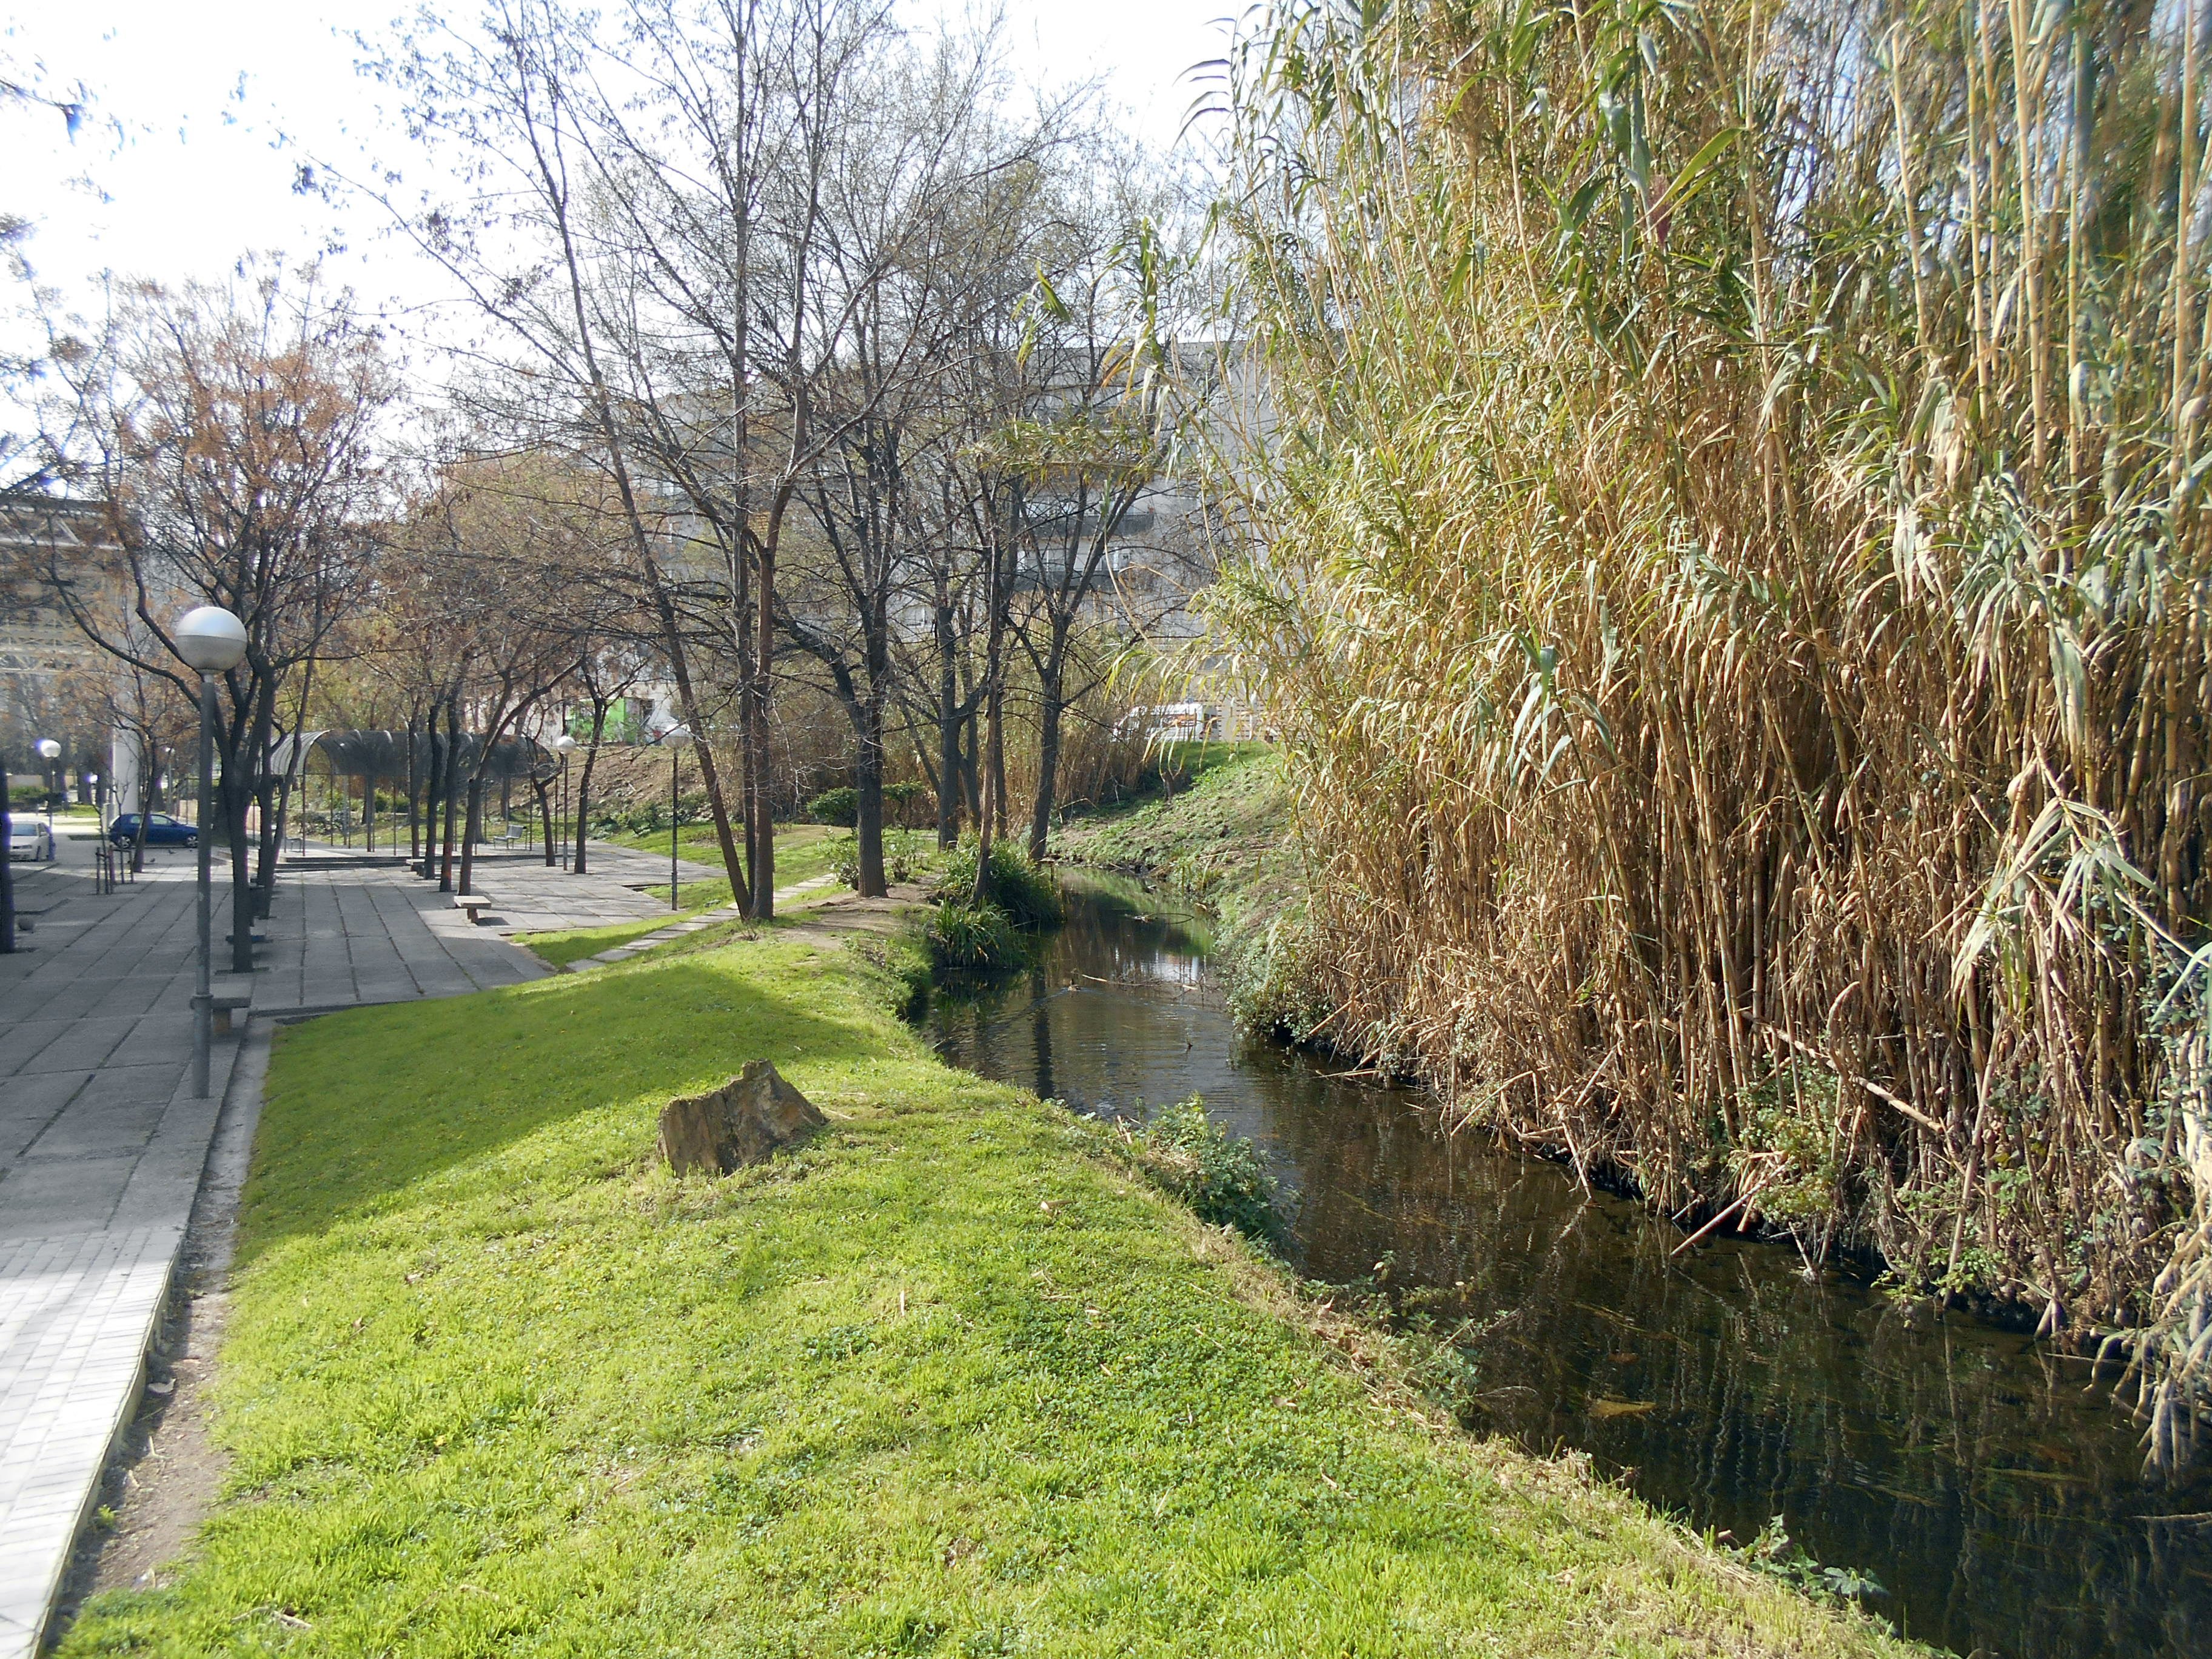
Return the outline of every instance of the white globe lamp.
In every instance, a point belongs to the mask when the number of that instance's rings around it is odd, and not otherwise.
[[[187,612],[176,624],[173,634],[178,653],[191,667],[204,673],[225,672],[235,666],[245,658],[247,639],[245,625],[235,615],[219,606],[204,605]]]

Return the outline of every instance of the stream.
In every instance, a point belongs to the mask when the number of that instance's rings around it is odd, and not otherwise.
[[[1445,1133],[1419,1093],[1340,1077],[1309,1055],[1238,1036],[1206,969],[1207,930],[1164,896],[1105,882],[1070,889],[1067,921],[1030,969],[984,986],[939,986],[923,1021],[951,1061],[1089,1113],[1129,1115],[1200,1093],[1217,1121],[1261,1146],[1282,1183],[1288,1261],[1304,1277],[1339,1285],[1377,1278],[1395,1294],[1424,1289],[1440,1329],[1469,1326],[1470,1428],[1506,1435],[1537,1453],[1577,1448],[1656,1506],[1748,1543],[1774,1516],[1812,1557],[1879,1582],[1864,1603],[1922,1642],[2008,1659],[2212,1655],[2212,1470],[2170,1485],[2143,1480],[2140,1437],[2074,1355],[1966,1317],[1901,1309],[1844,1271],[1809,1279],[1790,1248],[1719,1234],[1675,1256],[1684,1235],[1632,1202],[1583,1190],[1571,1170],[1515,1152],[1480,1133]]]

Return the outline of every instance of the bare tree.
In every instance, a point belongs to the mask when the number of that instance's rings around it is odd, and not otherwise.
[[[451,143],[476,214],[427,200],[418,210],[377,191],[568,401],[577,443],[588,446],[611,480],[684,717],[702,737],[702,775],[726,870],[757,916],[772,908],[774,849],[767,787],[780,547],[799,483],[838,437],[817,421],[816,388],[839,368],[848,291],[822,285],[823,190],[860,107],[864,66],[896,38],[888,4],[817,0],[633,0],[607,23],[549,0],[496,0],[477,27],[454,27],[426,9],[374,65],[402,87],[418,130]],[[740,753],[748,856],[738,860],[712,737],[702,648],[726,660],[741,690]],[[695,546],[714,550],[727,627],[705,642],[696,635],[672,556]]]
[[[994,118],[986,94],[996,70],[996,42],[987,33],[888,66],[870,121],[854,124],[823,195],[824,295],[833,295],[846,338],[842,372],[820,387],[824,426],[838,435],[802,495],[821,546],[782,617],[793,641],[820,663],[854,726],[860,891],[873,896],[885,890],[883,848],[885,731],[901,656],[895,647],[921,546],[958,537],[958,514],[929,475],[956,466],[976,392],[996,396],[997,377],[973,368],[1050,253],[1057,227],[1048,170],[1066,132],[1057,113],[1018,126]]]
[[[100,501],[125,566],[134,628],[124,631],[56,568],[51,590],[97,647],[195,697],[198,690],[167,632],[179,611],[202,602],[224,606],[246,624],[245,659],[224,676],[215,743],[221,764],[218,815],[202,832],[228,834],[233,867],[233,968],[250,969],[252,914],[246,823],[276,720],[278,690],[290,672],[313,659],[360,572],[382,483],[373,435],[396,390],[376,333],[356,315],[349,294],[325,294],[313,270],[255,270],[226,287],[131,285],[103,327],[60,354],[50,429],[70,437],[52,446],[53,472]],[[275,848],[263,845],[262,882],[273,887]]]

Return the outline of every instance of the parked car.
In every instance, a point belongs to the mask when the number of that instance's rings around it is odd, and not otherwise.
[[[158,811],[147,816],[146,842],[149,846],[174,845],[190,848],[198,845],[198,833],[197,827]],[[108,840],[118,848],[131,845],[138,836],[138,815],[134,813],[118,814],[108,829]]]
[[[11,861],[29,861],[49,860],[55,857],[54,842],[49,825],[42,819],[11,811],[9,820],[8,856]]]

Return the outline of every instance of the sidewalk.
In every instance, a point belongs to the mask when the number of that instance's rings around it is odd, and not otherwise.
[[[188,1092],[195,911],[190,862],[173,855],[112,896],[94,896],[87,870],[18,868],[18,905],[36,929],[20,941],[29,949],[0,959],[0,1656],[32,1654],[110,1447],[138,1394],[145,1352],[161,1304],[237,1046],[225,1040],[215,1050],[210,1100],[194,1100]]]
[[[145,1361],[240,1047],[238,1036],[217,1037],[210,1100],[192,1099],[189,1082],[196,929],[192,854],[158,851],[138,881],[107,896],[93,892],[89,841],[65,840],[58,866],[17,866],[19,910],[33,923],[20,953],[0,957],[0,1659],[33,1655],[112,1444],[137,1404]],[[453,995],[542,977],[551,970],[493,926],[473,927],[447,895],[400,867],[367,866],[284,869],[254,974],[226,988],[252,990],[253,1016],[278,1018],[369,1003]],[[666,864],[619,854],[586,878],[522,860],[485,860],[477,882],[508,930],[592,926],[660,914],[662,905],[623,884],[666,878]],[[228,889],[219,885],[216,929],[221,963]]]

